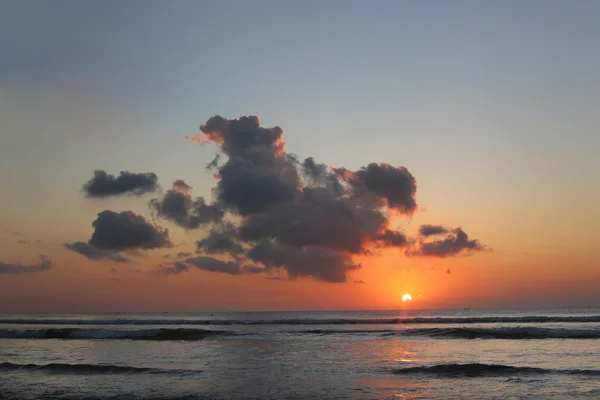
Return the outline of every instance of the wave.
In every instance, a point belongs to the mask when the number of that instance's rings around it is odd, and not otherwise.
[[[317,319],[303,318],[257,320],[248,319],[244,320],[228,319],[154,319],[150,318],[144,319],[59,319],[37,318],[33,319],[21,318],[0,318],[0,324],[58,325],[213,325],[217,326],[222,325],[373,325],[408,324],[477,324],[500,323],[591,323],[600,322],[600,315],[590,315],[586,316],[508,316],[486,317],[417,317],[395,318],[351,318],[331,319],[321,318]]]
[[[600,370],[562,369],[550,369],[531,367],[521,367],[493,364],[488,364],[473,363],[469,364],[444,364],[429,366],[410,367],[398,369],[393,371],[397,375],[427,374],[445,377],[486,377],[516,375],[530,375],[553,374],[579,375],[592,376],[600,376]]]
[[[95,374],[130,374],[149,373],[149,374],[178,372],[178,370],[173,370],[150,368],[133,367],[129,366],[106,365],[84,364],[51,363],[49,364],[19,364],[8,362],[2,362],[0,365],[0,371],[6,372],[13,371],[39,371],[51,373],[64,373],[88,375]]]
[[[215,331],[200,329],[156,329],[134,330],[117,330],[95,329],[63,328],[65,329],[36,329],[14,330],[0,330],[0,339],[107,339],[168,341],[169,340],[199,340],[214,336],[233,334],[233,332]]]
[[[322,329],[242,332],[222,331],[199,329],[180,328],[140,329],[126,330],[122,329],[80,328],[22,329],[0,329],[0,339],[73,339],[96,340],[137,340],[160,341],[194,341],[214,337],[249,335],[272,335],[276,334],[297,335],[362,335],[395,336],[461,339],[511,339],[515,340],[536,339],[600,339],[600,329],[575,329],[528,327],[509,327],[487,328],[451,327],[449,328],[421,328],[399,329]]]
[[[385,335],[423,336],[434,337],[438,337],[462,339],[513,339],[517,340],[534,339],[600,339],[600,329],[577,329],[555,328],[523,327],[474,328],[468,328],[459,327],[455,328],[438,328],[412,329],[400,330],[384,334]]]

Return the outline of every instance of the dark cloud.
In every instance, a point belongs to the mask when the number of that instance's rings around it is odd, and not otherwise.
[[[119,213],[109,210],[105,210],[98,214],[98,218],[93,222],[94,232],[89,240],[89,244],[100,249],[113,250],[149,249],[169,247],[170,245],[168,230],[162,228],[145,220],[142,216],[136,214],[131,211],[124,211]]]
[[[177,275],[183,272],[188,272],[189,268],[186,264],[179,262],[175,262],[169,265],[159,265],[153,272],[154,275],[164,277],[173,275]]]
[[[319,247],[304,247],[300,249],[287,245],[281,245],[265,241],[257,244],[248,252],[248,256],[252,261],[263,263],[268,269],[284,267],[290,279],[295,279],[299,277],[310,277],[329,282],[347,282],[347,272],[358,269],[362,266],[353,263],[350,257],[346,254],[333,251]]]
[[[308,276],[331,282],[346,282],[347,274],[359,267],[352,260],[352,254],[370,254],[370,248],[392,247],[403,248],[409,245],[409,239],[401,232],[389,229],[389,209],[410,215],[416,208],[416,181],[406,168],[373,163],[354,172],[342,168],[333,169],[309,157],[300,162],[296,156],[286,152],[282,129],[261,127],[258,117],[252,116],[229,120],[215,115],[199,128],[201,132],[193,141],[215,143],[228,159],[223,163],[217,155],[206,168],[215,172],[218,183],[214,191],[215,202],[230,214],[237,225],[227,225],[222,221],[214,222],[206,237],[198,242],[198,253],[226,255],[236,261],[227,261],[234,271],[246,258],[272,268],[285,270],[289,278]]]
[[[205,271],[221,273],[232,275],[253,274],[266,272],[265,268],[258,267],[254,265],[242,265],[236,262],[230,261],[224,261],[211,257],[202,256],[185,259],[187,260],[159,265],[153,272],[154,275],[159,276],[168,276],[180,274],[180,273],[189,271],[190,266],[192,266]]]
[[[295,157],[285,152],[285,143],[283,139],[283,130],[278,126],[270,128],[261,127],[259,118],[255,116],[245,116],[238,119],[226,119],[220,116],[213,116],[206,123],[200,126],[201,134],[193,139],[202,142],[211,142],[219,145],[222,151],[231,159],[237,158],[248,161],[262,171],[276,174],[292,187],[296,187],[298,183],[298,174],[295,165],[296,161]],[[215,165],[219,162],[217,158]]]
[[[355,280],[354,283],[359,284],[365,284],[367,283],[362,280]]]
[[[390,209],[394,209],[404,214],[411,214],[417,209],[417,204],[415,199],[417,187],[416,179],[412,175],[405,167],[396,167],[383,163],[371,163],[367,166],[355,172],[350,171],[343,168],[335,169],[338,175],[352,186],[355,194],[362,197],[369,195],[376,197],[371,200],[376,203],[381,199],[386,201],[387,205]]]
[[[287,184],[281,176],[275,173],[262,170],[249,161],[237,157],[229,160],[219,171],[220,180],[217,186],[218,199],[223,204],[235,209],[243,216],[264,212],[268,206],[290,200],[295,196],[296,188]]]
[[[207,236],[197,242],[197,252],[202,252],[210,254],[228,254],[236,256],[240,254],[244,253],[244,249],[238,240],[236,228],[231,224],[224,224],[220,225],[216,225],[211,228]]]
[[[410,249],[406,251],[406,256],[419,256],[442,257],[456,256],[462,254],[467,254],[474,251],[481,251],[486,250],[484,246],[480,244],[478,240],[470,240],[467,234],[460,227],[454,229],[443,239],[430,242],[420,242],[419,246],[415,249]]]
[[[87,197],[100,198],[125,194],[140,195],[150,192],[155,192],[158,188],[158,179],[156,174],[152,173],[134,173],[126,171],[120,172],[118,176],[111,175],[102,170],[95,170],[92,178],[84,184],[82,189]]]
[[[34,265],[25,265],[18,263],[7,263],[0,260],[0,274],[16,274],[37,272],[46,271],[50,269],[54,266],[53,262],[45,256],[41,254],[39,263]]]
[[[451,230],[442,226],[438,225],[421,225],[419,229],[419,234],[424,237],[429,237],[427,236],[446,234],[450,232]]]
[[[380,211],[358,206],[349,199],[338,199],[330,197],[327,192],[305,188],[301,197],[296,200],[275,205],[268,212],[251,216],[244,221],[240,228],[240,235],[242,239],[249,241],[257,241],[267,239],[276,239],[279,243],[301,248],[305,246],[320,246],[335,250],[357,253],[363,252],[365,245],[378,236],[380,231],[385,230],[387,219]]]
[[[190,264],[195,267],[199,269],[212,272],[216,272],[228,274],[233,275],[238,275],[242,273],[242,267],[239,263],[231,261],[223,261],[212,257],[202,256],[198,256],[200,257],[188,258],[184,263]]]
[[[183,180],[176,180],[173,184],[172,189],[168,190],[162,199],[154,199],[149,202],[149,207],[156,216],[173,221],[178,225],[186,229],[195,229],[203,225],[220,222],[223,218],[224,212],[218,205],[208,205],[203,197],[192,198],[191,193],[191,186],[187,185]]]
[[[184,252],[182,251],[177,253],[177,257],[181,258],[184,257],[188,257],[192,255],[192,253],[188,252]]]
[[[63,246],[70,250],[85,256],[90,260],[98,260],[105,259],[110,260],[114,262],[129,262],[130,260],[122,256],[117,253],[111,251],[100,249],[88,243],[84,242],[76,242],[72,243],[65,243]]]
[[[375,244],[379,247],[406,247],[409,243],[409,239],[401,232],[386,229],[385,231],[376,235],[374,239]]]

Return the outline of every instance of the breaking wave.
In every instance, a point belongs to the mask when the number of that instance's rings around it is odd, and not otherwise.
[[[518,340],[531,339],[600,339],[600,329],[578,329],[556,328],[524,327],[473,328],[455,327],[457,328],[433,328],[400,330],[386,335],[395,335],[441,337],[463,339],[514,339]]]
[[[259,320],[247,319],[193,319],[189,318],[175,319],[89,319],[50,319],[0,318],[0,324],[64,325],[213,325],[217,326],[222,325],[362,325],[411,324],[477,324],[500,323],[591,323],[600,322],[600,315],[590,315],[586,316],[517,316],[483,317],[418,317],[396,318],[352,318],[330,319],[321,318],[317,319],[305,318],[273,319],[263,319]]]
[[[81,374],[81,375],[104,374],[136,374],[145,373],[149,374],[168,373],[172,373],[181,372],[178,370],[174,370],[150,368],[144,368],[127,366],[107,365],[83,364],[52,363],[48,364],[19,364],[7,362],[2,362],[0,365],[0,371],[6,372],[13,371],[40,371],[50,373]]]
[[[521,367],[493,364],[488,364],[472,363],[470,364],[444,364],[429,366],[410,367],[398,369],[393,371],[396,374],[402,375],[423,374],[435,375],[445,377],[492,377],[497,376],[520,375],[562,374],[571,375],[600,376],[600,370],[562,369],[550,369],[530,367]]]
[[[492,328],[478,327],[451,327],[447,328],[375,329],[321,329],[299,330],[285,330],[262,332],[237,332],[182,328],[135,329],[131,330],[120,329],[84,328],[55,328],[33,329],[0,329],[0,339],[59,339],[124,340],[171,341],[194,341],[214,337],[249,335],[271,335],[275,334],[296,335],[362,335],[391,336],[420,337],[458,339],[511,339],[515,340],[538,339],[600,339],[600,329],[578,329],[556,328],[526,327],[496,327]]]

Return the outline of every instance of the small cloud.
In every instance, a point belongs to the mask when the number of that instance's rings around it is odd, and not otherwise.
[[[113,268],[111,268],[110,272],[113,273],[118,273],[119,271],[117,269]]]
[[[443,258],[446,257],[457,256],[463,254],[469,254],[474,251],[484,251],[486,248],[474,239],[470,240],[468,235],[459,227],[450,231],[451,233],[446,236],[446,238],[429,242],[420,242],[418,247],[414,249],[409,249],[404,253],[408,256],[437,257]]]
[[[39,263],[34,265],[25,265],[18,263],[7,263],[0,260],[0,274],[16,274],[37,272],[46,271],[50,269],[54,266],[53,262],[45,256],[41,254]]]
[[[424,237],[428,237],[433,235],[437,235],[446,234],[450,232],[450,229],[444,227],[439,225],[421,225],[419,229],[419,234]]]
[[[82,189],[87,197],[96,198],[101,198],[126,194],[136,195],[139,196],[145,193],[157,191],[158,187],[157,181],[158,181],[157,175],[153,173],[134,173],[126,171],[122,171],[117,177],[109,174],[102,170],[96,170],[93,177],[83,185]]]
[[[354,283],[359,284],[365,284],[367,283],[362,280],[355,280]]]
[[[449,267],[446,271],[446,272],[449,276],[451,274],[451,270]]]
[[[177,275],[183,272],[187,272],[189,269],[189,267],[183,263],[179,262],[174,262],[173,264],[167,265],[162,264],[157,267],[152,273],[156,276],[167,277],[165,276]]]

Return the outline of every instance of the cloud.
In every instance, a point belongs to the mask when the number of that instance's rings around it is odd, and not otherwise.
[[[247,257],[256,262],[261,262],[266,266],[267,270],[271,269],[284,267],[290,279],[295,279],[299,277],[311,277],[328,282],[339,283],[347,281],[347,273],[353,270],[360,269],[361,266],[353,263],[350,257],[346,254],[333,251],[319,247],[304,247],[300,249],[287,245],[281,245],[266,241],[258,243],[249,253]]]
[[[420,242],[417,248],[411,248],[406,251],[406,256],[440,257],[440,258],[460,255],[461,254],[468,254],[474,251],[482,251],[486,248],[478,242],[480,241],[474,239],[470,240],[467,234],[459,227],[451,230],[444,239],[430,242]]]
[[[451,270],[449,267],[446,271],[446,273],[450,275],[451,274]]]
[[[164,277],[173,275],[177,275],[181,273],[189,270],[189,268],[186,264],[179,262],[173,262],[170,266],[162,264],[157,267],[153,272],[154,275]]]
[[[120,172],[118,176],[111,175],[102,170],[95,170],[92,178],[83,185],[82,189],[87,197],[96,198],[102,198],[110,196],[115,196],[125,194],[135,195],[139,196],[149,192],[155,192],[158,188],[158,179],[156,174],[152,173],[134,173],[126,171]]]
[[[182,180],[176,180],[163,197],[151,200],[149,206],[154,216],[170,220],[187,230],[202,229],[205,235],[196,242],[198,257],[178,256],[178,263],[161,264],[159,275],[174,275],[185,271],[184,266],[233,275],[267,272],[283,273],[290,279],[308,277],[327,282],[353,282],[350,275],[362,266],[355,261],[355,257],[373,254],[373,249],[386,248],[406,249],[406,255],[435,255],[440,257],[478,250],[478,242],[463,238],[461,231],[452,230],[446,239],[425,243],[421,234],[419,243],[406,236],[401,230],[391,228],[391,216],[412,215],[417,209],[417,180],[406,167],[373,162],[356,169],[332,168],[309,157],[302,160],[287,151],[282,129],[278,127],[263,127],[256,115],[229,119],[216,115],[200,126],[200,134],[190,139],[196,142],[214,144],[218,147],[217,156],[206,165],[217,180],[210,200],[191,196],[192,187]],[[121,250],[126,239],[139,245],[134,248],[153,248],[142,244],[157,241],[135,239],[136,235],[118,236],[106,234],[97,245],[100,249]],[[167,243],[168,237],[155,233],[151,238],[161,237]],[[159,233],[164,231],[152,226]]]
[[[362,280],[355,280],[354,283],[359,284],[365,284],[367,283]]]
[[[189,271],[189,267],[192,266],[204,271],[228,274],[231,275],[254,274],[266,272],[265,268],[258,267],[254,265],[242,265],[236,262],[230,261],[224,261],[211,257],[203,256],[189,258],[183,261],[175,262],[168,264],[161,264],[152,272],[157,276],[168,276],[180,274],[180,273]]]
[[[197,242],[197,252],[203,252],[209,254],[228,254],[236,256],[240,254],[244,253],[244,249],[237,239],[237,232],[235,228],[232,224],[215,225],[209,232],[207,236]]]
[[[162,228],[145,220],[142,216],[136,214],[131,211],[123,211],[119,213],[109,210],[105,210],[98,214],[97,218],[92,224],[94,231],[89,241],[89,244],[100,249],[111,250],[150,249],[169,247],[171,246],[168,230]]]
[[[212,257],[202,256],[198,256],[200,257],[189,258],[184,262],[190,264],[199,269],[212,272],[218,272],[233,275],[238,275],[242,273],[242,268],[240,264],[236,262],[228,261],[222,261]]]
[[[419,229],[419,234],[424,237],[429,237],[427,236],[446,234],[450,232],[451,230],[442,226],[438,225],[421,225]]]
[[[115,262],[129,262],[130,260],[118,254],[111,251],[103,250],[96,247],[85,242],[76,242],[72,243],[66,243],[62,245],[70,250],[85,256],[90,260],[97,260],[106,259]]]
[[[385,200],[389,208],[396,210],[403,214],[412,214],[417,208],[416,197],[417,185],[416,180],[408,170],[404,167],[394,167],[388,164],[382,163],[370,163],[367,167],[363,167],[355,172],[349,171],[344,168],[335,169],[336,173],[353,187],[354,192],[357,196],[366,197],[372,197],[372,201]]]
[[[43,242],[43,241],[39,239],[35,240],[23,239],[19,239],[18,241],[17,239],[17,244],[22,245],[31,244],[35,243],[36,244],[42,244]]]
[[[162,199],[152,199],[149,203],[150,208],[156,216],[169,220],[186,229],[195,229],[203,225],[220,222],[224,214],[223,210],[217,205],[208,205],[203,197],[192,198],[191,193],[191,186],[187,185],[183,180],[176,180],[173,184],[172,189],[168,190]]]
[[[113,268],[111,268],[110,272],[113,273],[118,273],[119,271],[117,269]]]
[[[270,205],[292,200],[296,192],[296,188],[287,184],[282,176],[261,169],[250,162],[236,157],[228,161],[219,171],[220,180],[217,186],[218,199],[223,204],[238,211],[240,215],[245,216],[262,212]]]
[[[45,256],[41,254],[39,263],[34,265],[25,265],[18,263],[7,263],[0,260],[0,274],[13,274],[30,273],[37,272],[46,271],[50,269],[54,266],[53,262]]]

